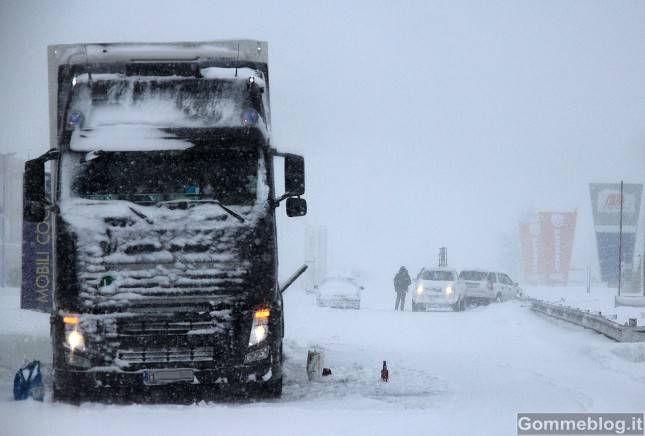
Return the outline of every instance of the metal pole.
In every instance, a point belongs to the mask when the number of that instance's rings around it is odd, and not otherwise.
[[[0,155],[3,159],[2,166],[2,183],[3,181],[2,190],[2,270],[2,287],[6,287],[6,228],[6,216],[7,212],[6,207],[6,198],[7,190],[6,186],[9,178],[7,177],[6,164],[6,159],[7,157],[15,154],[15,152],[11,153],[1,154]]]
[[[2,288],[6,287],[6,234],[5,230],[6,216],[6,185],[7,181],[6,172],[6,159],[7,155],[3,154],[2,157],[3,157],[2,186],[2,246]]]
[[[623,211],[623,181],[621,181],[620,198],[620,214],[619,237],[619,245],[618,270],[619,274],[618,281],[618,295],[620,296],[621,292],[622,268],[622,233]]]

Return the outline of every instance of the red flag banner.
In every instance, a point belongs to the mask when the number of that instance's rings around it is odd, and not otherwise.
[[[577,216],[577,212],[562,213],[543,212],[539,214],[541,247],[542,248],[545,278],[545,284],[553,285],[557,284],[566,285],[568,280],[575,228]]]

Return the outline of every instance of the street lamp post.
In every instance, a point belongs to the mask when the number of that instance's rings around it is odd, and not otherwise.
[[[7,202],[6,201],[7,190],[6,186],[8,181],[6,166],[6,157],[16,154],[14,153],[0,154],[2,158],[2,228],[2,287],[5,288],[7,283],[6,278],[6,221],[6,216],[7,212],[6,207]]]

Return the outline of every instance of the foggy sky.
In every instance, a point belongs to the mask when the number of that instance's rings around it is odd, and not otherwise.
[[[578,212],[572,267],[598,269],[588,183],[607,182],[645,183],[645,3],[641,1],[540,1],[528,2],[344,1],[192,2],[187,5],[168,1],[79,1],[0,1],[0,57],[1,153],[15,152],[22,158],[35,157],[48,149],[46,46],[54,43],[201,40],[247,38],[268,40],[274,146],[283,151],[302,153],[306,158],[308,215],[302,218],[280,218],[281,275],[287,275],[304,260],[304,230],[307,225],[327,226],[331,265],[393,275],[403,263],[415,272],[423,265],[436,265],[439,247],[447,246],[449,265],[456,267],[499,267],[500,236],[516,231],[518,221],[528,211]],[[636,251],[643,253],[642,215]]]

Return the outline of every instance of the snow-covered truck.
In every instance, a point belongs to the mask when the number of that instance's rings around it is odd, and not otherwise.
[[[53,350],[53,399],[74,402],[110,392],[120,395],[185,388],[217,391],[227,388],[245,395],[279,397],[282,391],[283,286],[279,284],[275,209],[285,200],[287,216],[306,215],[303,157],[278,151],[271,146],[267,42],[248,40],[177,43],[125,43],[58,45],[48,47],[51,150],[25,164],[25,221],[38,222],[53,213],[53,260],[54,302],[51,319]],[[274,181],[274,161],[284,162],[284,187],[278,195]],[[52,201],[44,196],[46,165],[52,174]]]

